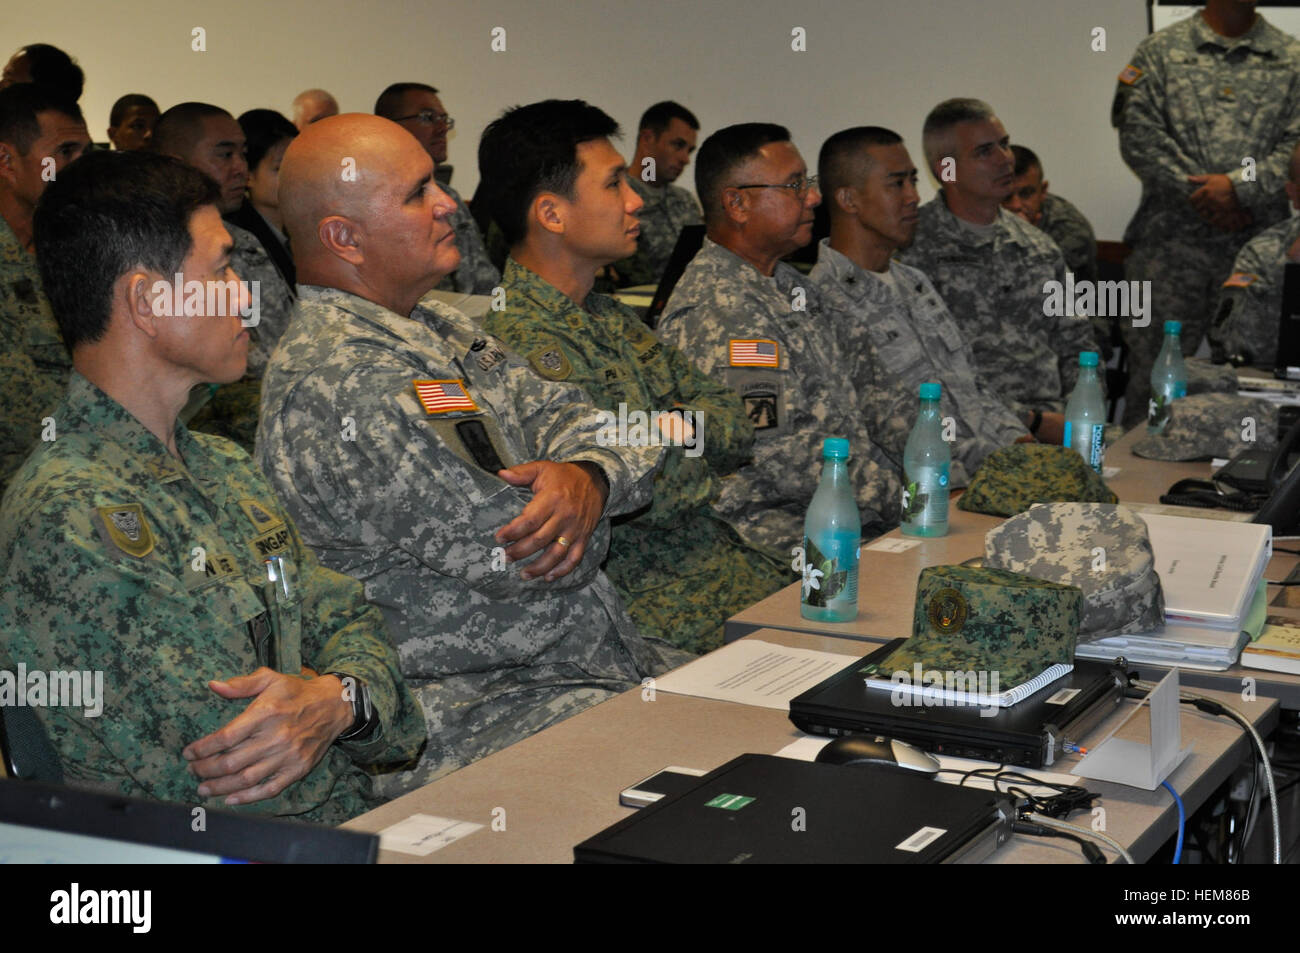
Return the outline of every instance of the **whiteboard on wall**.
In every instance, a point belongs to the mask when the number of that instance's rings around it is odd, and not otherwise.
[[[1256,8],[1270,23],[1293,36],[1300,38],[1300,4],[1289,3],[1275,4],[1260,2]],[[1153,33],[1189,16],[1201,9],[1203,5],[1197,4],[1167,4],[1151,0],[1149,7],[1149,23]]]

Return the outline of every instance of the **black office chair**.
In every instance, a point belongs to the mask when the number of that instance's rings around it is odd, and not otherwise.
[[[1105,372],[1107,396],[1107,421],[1115,421],[1118,402],[1126,392],[1130,376],[1128,357],[1129,351],[1121,333],[1118,316],[1111,316],[1109,321],[1110,341],[1113,350],[1118,356],[1115,367],[1108,367]],[[1124,281],[1124,263],[1131,251],[1131,247],[1121,242],[1097,241],[1098,279],[1104,281]]]
[[[24,706],[0,706],[0,753],[8,776],[13,779],[38,781],[62,785],[64,777],[60,759],[48,738],[40,720],[31,707]]]

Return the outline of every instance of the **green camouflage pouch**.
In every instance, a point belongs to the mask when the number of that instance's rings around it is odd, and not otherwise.
[[[1083,598],[1081,589],[998,569],[963,566],[936,566],[923,569],[918,579],[912,636],[878,665],[877,675],[889,678],[894,671],[908,671],[918,663],[924,671],[994,671],[1003,690],[1027,682],[1055,664],[1073,664]]]
[[[1023,443],[999,449],[988,456],[957,503],[959,509],[1001,516],[1011,516],[1024,511],[1034,504],[1069,501],[1115,503],[1119,499],[1073,448],[1052,445]]]
[[[1035,505],[986,533],[984,566],[1014,572],[1062,584],[1077,586],[1083,593],[1083,602],[1079,636],[1083,640],[1150,631],[1164,624],[1163,593],[1145,520],[1130,510],[1109,504],[1068,502]]]

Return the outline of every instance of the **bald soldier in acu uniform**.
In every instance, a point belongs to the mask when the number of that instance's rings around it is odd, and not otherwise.
[[[609,518],[649,503],[659,448],[602,447],[602,419],[578,387],[542,379],[463,314],[439,303],[418,303],[460,260],[449,221],[454,206],[433,181],[433,160],[404,128],[377,116],[344,115],[314,123],[289,146],[281,170],[280,200],[292,235],[302,298],[264,380],[257,457],[324,563],[364,581],[368,597],[383,609],[401,653],[403,671],[423,704],[432,740],[427,755],[408,780],[412,784],[463,765],[641,682],[689,656],[638,634],[601,566],[609,540]],[[356,159],[357,180],[343,183],[338,173],[344,156]]]
[[[649,509],[614,521],[607,571],[640,629],[698,653],[721,646],[725,619],[762,599],[793,579],[787,560],[748,545],[711,507],[725,478],[751,457],[754,432],[737,394],[700,371],[675,347],[661,343],[633,312],[612,299],[590,291],[598,269],[636,247],[640,199],[628,180],[623,159],[609,141],[618,126],[607,114],[585,102],[552,100],[511,110],[487,127],[479,147],[481,176],[495,202],[494,216],[513,247],[505,268],[506,310],[489,312],[485,327],[527,358],[542,377],[579,384],[612,418],[657,411],[664,430],[644,435],[668,446]]]
[[[249,340],[237,313],[179,313],[170,293],[174,274],[203,285],[235,278],[228,265],[232,243],[217,210],[218,192],[210,180],[175,160],[142,152],[96,152],[61,173],[38,207],[34,229],[45,289],[75,364],[67,393],[55,414],[57,439],[40,444],[14,479],[0,517],[0,641],[9,660],[36,671],[89,670],[105,674],[97,705],[38,710],[71,784],[178,802],[252,806],[254,812],[337,824],[373,806],[370,780],[361,766],[414,758],[424,738],[418,708],[403,683],[378,610],[365,603],[360,585],[317,564],[265,480],[242,450],[220,438],[190,433],[176,418],[194,384],[238,379],[245,367]]]

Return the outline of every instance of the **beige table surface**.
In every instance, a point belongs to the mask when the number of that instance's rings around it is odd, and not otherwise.
[[[423,858],[397,852],[381,851],[383,863],[570,863],[574,846],[632,812],[618,804],[618,792],[670,764],[710,770],[745,752],[774,753],[799,736],[784,711],[659,692],[648,702],[634,689],[349,822],[345,827],[374,833],[417,812],[485,825],[481,830]],[[1182,744],[1193,744],[1193,753],[1170,778],[1190,811],[1201,805],[1249,754],[1249,740],[1234,723],[1182,706]],[[1150,792],[1096,781],[1084,785],[1103,794],[1106,832],[1144,860],[1176,831],[1177,812],[1165,790]],[[1082,862],[1074,844],[1018,836],[991,858],[995,862]],[[846,654],[857,654],[862,643],[767,628],[752,636],[772,642]],[[1232,693],[1214,696],[1240,710],[1266,735],[1277,722],[1278,707],[1271,698],[1245,703]],[[1121,716],[1116,712],[1083,741],[1095,744]],[[504,819],[504,830],[493,830],[494,817]],[[1067,772],[1069,761],[1059,763],[1052,769]],[[1087,826],[1092,816],[1078,815]]]
[[[774,628],[859,640],[876,644],[911,635],[917,578],[925,566],[959,563],[984,554],[984,534],[1001,522],[1001,518],[962,511],[953,503],[950,512],[950,532],[944,538],[921,540],[919,545],[901,553],[882,552],[863,545],[859,573],[859,614],[855,620],[843,623],[808,620],[800,615],[800,584],[796,582],[732,617],[726,624],[725,640],[730,642],[760,628]],[[1106,465],[1120,467],[1119,474],[1107,482],[1123,502],[1157,507],[1159,496],[1176,481],[1188,477],[1209,477],[1209,463],[1176,463],[1148,460],[1133,455],[1128,448],[1145,433],[1140,426],[1107,450]],[[1279,699],[1285,709],[1300,709],[1300,676],[1234,666],[1221,673],[1182,669],[1184,685],[1241,693],[1246,686],[1263,696]],[[1300,598],[1291,591],[1273,587],[1270,591],[1270,613],[1300,619]],[[1300,560],[1289,554],[1277,553],[1265,573],[1266,579],[1285,579]],[[1224,516],[1224,512],[1182,507],[1162,507],[1158,511],[1202,518]],[[1134,667],[1145,677],[1159,679],[1168,668],[1143,663]],[[883,538],[903,538],[897,529]],[[1293,542],[1286,548],[1300,548]]]

